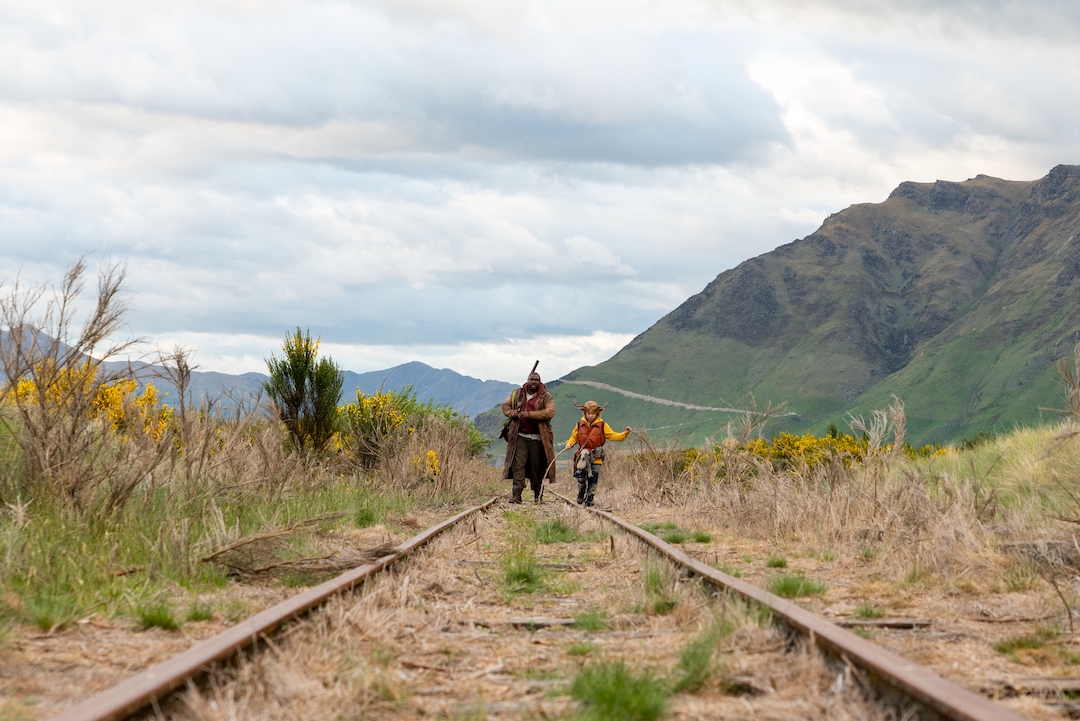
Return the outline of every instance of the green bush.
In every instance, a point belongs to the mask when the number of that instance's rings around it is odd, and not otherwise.
[[[269,378],[264,384],[266,392],[279,411],[281,419],[297,449],[308,447],[317,453],[327,446],[337,429],[338,409],[344,378],[339,367],[328,357],[318,358],[319,339],[312,340],[309,332],[302,332],[298,326],[295,333],[287,335],[282,346],[284,356],[280,359],[272,354],[266,361]]]

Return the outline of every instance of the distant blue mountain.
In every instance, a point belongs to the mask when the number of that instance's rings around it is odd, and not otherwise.
[[[387,391],[411,386],[419,400],[449,405],[460,414],[472,417],[501,403],[516,385],[492,380],[485,381],[461,374],[449,369],[436,369],[420,362],[411,362],[388,369],[364,373],[344,371],[342,403],[353,401],[357,391],[369,394],[381,389]],[[262,392],[263,384],[269,376],[252,372],[236,375],[214,372],[193,371],[190,388],[192,399],[218,399],[225,407],[234,407],[239,400]],[[175,398],[176,390],[157,366],[137,363],[138,375],[142,382],[151,380],[159,390]]]
[[[384,370],[361,373],[343,370],[344,378],[342,403],[354,401],[357,391],[369,394],[379,390],[397,390],[410,385],[418,399],[450,406],[460,414],[473,417],[501,403],[516,385],[491,379],[486,381],[463,375],[449,369],[436,369],[423,363],[414,361]],[[192,398],[196,403],[207,399],[215,401],[225,408],[234,408],[239,403],[263,393],[263,384],[268,378],[266,374],[252,372],[235,375],[210,371],[192,371],[189,389]],[[169,394],[165,401],[175,406],[177,391],[160,366],[136,361],[131,363],[141,384],[152,382],[159,391]],[[122,361],[108,361],[102,364],[107,370],[120,371],[128,364]],[[7,331],[0,330],[0,344],[7,342]],[[28,341],[46,343],[52,340],[42,333],[42,338]]]
[[[358,374],[350,371],[345,371],[343,402],[353,399],[357,390],[369,394],[381,389],[385,390],[398,389],[410,384],[421,401],[433,400],[438,403],[451,405],[458,413],[472,417],[501,403],[516,385],[510,383],[492,380],[484,381],[460,374],[450,369],[435,369],[423,363],[414,361],[385,370]]]

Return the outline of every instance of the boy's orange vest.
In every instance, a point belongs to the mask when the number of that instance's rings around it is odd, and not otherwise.
[[[583,418],[578,423],[576,441],[582,449],[590,450],[604,445],[606,441],[603,430],[604,422],[600,417],[591,424],[587,420]]]

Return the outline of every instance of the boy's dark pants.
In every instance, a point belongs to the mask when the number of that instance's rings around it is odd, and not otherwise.
[[[544,473],[548,464],[544,446],[541,441],[518,437],[516,441],[516,447],[512,465],[513,483],[513,499],[520,500],[526,484],[527,477],[535,498],[539,498],[542,488]]]
[[[578,484],[578,488],[577,503],[589,506],[593,505],[599,477],[599,468],[594,465],[592,476],[588,475],[588,469],[576,470],[574,474]]]

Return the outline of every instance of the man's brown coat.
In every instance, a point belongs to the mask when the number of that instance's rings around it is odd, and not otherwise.
[[[555,458],[551,420],[555,414],[554,399],[542,384],[538,390],[539,397],[536,402],[536,408],[531,417],[537,424],[542,442],[544,446],[547,463],[550,467],[547,473],[548,482],[554,482],[556,469],[552,462]],[[519,428],[519,419],[511,418],[508,430],[507,449],[504,464],[503,479],[513,479],[512,468]],[[502,405],[503,415],[509,417],[511,410],[520,409],[525,399],[525,390],[523,386],[510,393]]]

